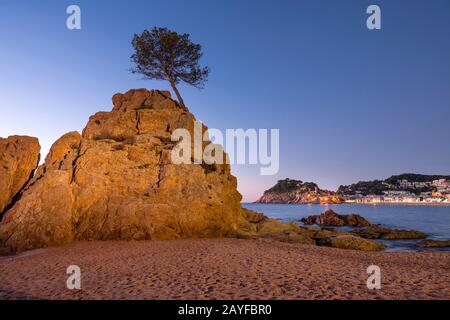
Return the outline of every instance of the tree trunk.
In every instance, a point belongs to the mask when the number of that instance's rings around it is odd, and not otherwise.
[[[177,97],[178,101],[182,108],[186,109],[186,107],[184,103],[184,101],[181,96],[174,82],[175,81],[170,81],[171,86]]]

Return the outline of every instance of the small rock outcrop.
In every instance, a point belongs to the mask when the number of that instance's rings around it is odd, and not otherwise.
[[[307,244],[314,245],[315,243],[308,233],[306,233],[294,222],[284,222],[272,219],[257,226],[257,230],[259,238],[265,238],[272,239],[284,242]]]
[[[349,235],[337,235],[339,236],[328,237],[322,238],[318,240],[318,246],[326,246],[343,249],[348,249],[368,251],[379,251],[385,249],[385,245],[381,243],[374,241],[355,236]]]
[[[240,226],[245,219],[240,203],[241,197],[237,190],[237,180],[231,175],[229,164],[174,164],[171,160],[171,152],[179,142],[171,142],[171,134],[175,129],[184,128],[194,137],[195,116],[171,99],[169,92],[140,89],[113,96],[113,109],[109,112],[99,112],[92,116],[81,135],[77,132],[68,132],[54,143],[44,163],[24,188],[21,198],[6,213],[0,225],[0,243],[17,251],[67,243],[76,240],[115,240],[166,239],[227,236]],[[37,161],[35,157],[29,160],[36,166]],[[17,183],[19,189],[26,179]],[[208,129],[203,125],[202,132]],[[202,147],[209,145],[207,140]],[[29,170],[23,174],[29,176]]]
[[[375,225],[371,226],[372,227],[355,230],[354,229],[351,233],[360,237],[371,239],[395,240],[400,239],[423,239],[428,236],[424,233],[419,231],[413,230],[408,230],[394,229],[386,228]]]
[[[310,225],[315,224],[323,226],[347,226],[364,227],[372,225],[366,219],[359,215],[355,214],[346,215],[342,215],[338,214],[332,210],[327,210],[327,211],[319,215],[310,216],[306,218],[302,218],[301,221],[306,225]]]
[[[9,207],[13,205],[25,184],[29,181],[38,165],[40,152],[40,146],[37,138],[25,136],[11,136],[5,139],[0,137],[0,219],[2,218],[3,214]]]
[[[256,203],[275,203],[298,204],[305,204],[312,203],[321,204],[343,203],[342,199],[334,192],[320,189],[315,183],[309,182],[305,182],[298,180],[287,179],[283,180],[279,180],[275,186],[265,191],[262,197]]]
[[[450,240],[436,240],[426,239],[428,240],[423,240],[418,244],[421,246],[427,248],[431,248],[446,247],[450,247]]]

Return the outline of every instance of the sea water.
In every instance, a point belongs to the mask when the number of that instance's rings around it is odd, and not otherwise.
[[[330,209],[339,214],[348,214],[355,213],[361,215],[372,223],[395,229],[411,229],[421,231],[429,235],[427,239],[440,240],[446,240],[450,239],[450,206],[428,205],[391,205],[379,204],[375,205],[365,204],[346,204],[330,205],[308,204],[271,204],[243,203],[244,207],[264,214],[272,218],[276,218],[285,221],[295,221],[301,224],[300,219],[311,215],[316,215]],[[387,251],[450,250],[449,248],[424,249],[417,245],[420,240],[379,240],[387,246]]]

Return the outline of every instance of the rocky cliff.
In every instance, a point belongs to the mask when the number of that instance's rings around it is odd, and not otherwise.
[[[309,182],[305,182],[298,180],[286,179],[284,180],[279,180],[275,186],[265,191],[262,197],[256,202],[261,203],[288,203],[292,204],[319,203],[341,203],[342,199],[335,193],[330,191],[322,190],[315,183]]]
[[[173,239],[177,238],[225,236],[233,232],[243,221],[243,213],[240,205],[241,197],[237,190],[237,180],[230,173],[229,165],[183,164],[172,164],[170,154],[177,142],[171,142],[171,133],[178,128],[185,128],[193,135],[195,117],[187,110],[182,108],[171,98],[169,92],[140,89],[113,96],[113,108],[111,112],[99,112],[92,116],[81,135],[77,132],[67,133],[54,143],[44,163],[25,187],[19,200],[6,213],[0,225],[0,242],[4,246],[13,248],[18,251],[66,243],[74,240],[141,239]],[[36,158],[29,160],[36,165]],[[20,189],[20,181],[16,184]]]
[[[31,178],[34,171],[38,165],[39,160],[40,146],[38,141],[36,138],[24,136],[11,136],[5,139],[0,138],[0,220],[5,211],[11,206],[12,206],[19,196],[20,192],[23,187]]]

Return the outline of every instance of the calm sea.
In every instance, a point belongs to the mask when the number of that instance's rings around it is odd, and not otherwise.
[[[320,205],[312,204],[308,205],[298,204],[266,204],[244,203],[243,206],[252,210],[263,213],[269,217],[276,218],[286,221],[297,221],[302,218],[311,215],[319,214],[329,209],[331,209],[340,214],[345,214],[356,213],[366,218],[372,223],[380,224],[389,228],[408,229],[412,229],[424,232],[429,235],[428,239],[443,240],[450,239],[450,206],[399,205],[363,205],[351,204],[329,205]],[[388,241],[381,241],[387,245],[389,251],[413,251],[422,250],[417,246],[418,240],[392,240]],[[438,250],[450,250],[450,248],[441,248]]]

